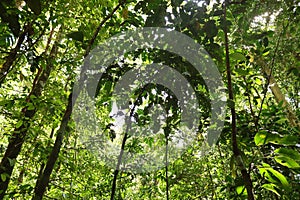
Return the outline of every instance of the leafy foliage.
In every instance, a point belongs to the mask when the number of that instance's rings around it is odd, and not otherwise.
[[[118,134],[111,126],[114,122],[110,114],[113,109],[113,89],[124,73],[143,63],[159,63],[169,66],[182,74],[194,88],[200,105],[201,115],[198,140],[176,160],[165,168],[160,169],[152,173],[135,174],[130,172],[122,172],[118,173],[115,199],[244,199],[248,196],[239,166],[242,162],[250,175],[256,199],[298,199],[300,195],[300,154],[299,150],[300,116],[300,25],[300,4],[299,0],[279,1],[264,0],[244,1],[230,1],[227,6],[227,15],[225,19],[222,1],[162,0],[110,0],[78,1],[2,0],[0,4],[0,144],[0,199],[31,199],[39,192],[35,190],[51,157],[58,135],[64,133],[54,166],[46,191],[42,196],[46,199],[109,199],[111,195],[114,171],[88,149],[87,145],[80,142],[80,132],[76,131],[76,122],[73,118],[64,126],[66,112],[78,69],[82,64],[86,52],[115,34],[138,27],[166,27],[184,33],[202,45],[213,59],[226,83],[224,28],[229,29],[229,52],[234,98],[228,101],[228,108],[235,108],[237,119],[237,138],[241,159],[237,160],[233,155],[232,148],[230,112],[226,114],[225,126],[215,146],[206,152],[201,149],[204,136],[210,123],[211,109],[208,90],[202,77],[185,59],[166,51],[155,49],[138,50],[116,60],[103,75],[97,86],[96,94],[97,118],[107,140],[117,140]],[[164,129],[176,127],[181,111],[173,94],[167,88],[152,84],[130,96],[137,107],[133,115],[135,122],[140,126],[154,126],[148,133],[159,132],[159,123],[150,121],[156,104],[171,112]],[[131,137],[125,147],[133,152],[142,152],[147,148],[152,148],[166,142],[165,135],[161,133],[161,140],[156,140],[152,137],[142,139]],[[20,151],[12,160],[8,155],[17,151],[15,145],[9,152],[11,141],[22,136]],[[59,132],[63,126],[65,131]]]

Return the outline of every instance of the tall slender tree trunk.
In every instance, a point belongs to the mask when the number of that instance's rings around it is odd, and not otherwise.
[[[39,179],[37,181],[36,186],[34,191],[34,195],[33,200],[42,199],[43,196],[50,179],[50,176],[54,167],[55,163],[58,158],[59,154],[62,144],[65,133],[72,111],[72,94],[69,95],[68,104],[65,113],[62,119],[60,127],[57,133],[56,139],[50,155],[47,161],[45,169],[42,172]]]
[[[0,174],[4,174],[6,178],[4,180],[0,178],[0,199],[4,199],[3,198],[8,187],[9,182],[15,165],[16,160],[21,150],[23,144],[26,138],[27,133],[29,128],[31,124],[31,121],[37,111],[36,108],[32,109],[27,106],[25,106],[22,110],[23,117],[17,124],[9,140],[9,143],[4,155],[0,164]],[[51,50],[50,55],[50,59],[45,69],[44,70],[41,66],[34,80],[31,92],[28,95],[26,99],[27,105],[32,103],[31,96],[40,97],[45,84],[49,77],[51,71],[53,67],[51,60],[55,57],[57,50],[57,44],[54,44]],[[51,40],[52,38],[52,33],[48,39]],[[45,52],[48,50],[46,48]]]
[[[30,25],[25,25],[24,28],[23,32],[20,35],[17,41],[17,43],[16,45],[11,51],[6,58],[5,62],[4,63],[0,69],[0,86],[1,86],[10,70],[13,64],[17,58],[17,54],[20,50],[20,48],[25,39],[26,36],[30,29],[31,31],[32,27],[32,24],[28,24]]]
[[[269,78],[269,85],[272,92],[274,96],[277,103],[278,103],[282,102],[282,106],[285,108],[287,116],[287,118],[291,126],[296,127],[300,130],[300,124],[299,120],[296,115],[289,102],[287,101],[285,96],[278,85],[273,75],[272,76],[272,71],[262,59],[263,58],[261,58],[257,60],[257,62],[262,68],[263,73]]]
[[[48,158],[45,168],[41,174],[40,178],[37,180],[34,192],[33,200],[40,200],[42,199],[50,180],[50,176],[53,170],[56,161],[57,161],[62,144],[63,140],[66,130],[68,124],[72,113],[72,101],[74,98],[76,102],[77,97],[72,93],[70,93],[67,106],[63,117],[61,123],[59,130],[58,129],[57,134],[55,142],[49,157]],[[85,52],[84,57],[87,57],[100,31],[103,26],[115,13],[126,1],[127,0],[121,0],[117,6],[113,9],[111,13],[104,18],[96,29],[87,47]],[[81,76],[79,82],[83,81]],[[82,72],[85,72],[85,69],[82,69]]]
[[[236,114],[234,100],[234,96],[231,77],[231,71],[229,55],[229,47],[228,32],[226,24],[224,28],[225,42],[225,55],[226,63],[227,79],[229,99],[232,103],[232,105],[230,106],[232,122],[231,127],[232,125],[232,143],[233,155],[237,164],[237,165],[241,171],[242,176],[248,196],[248,200],[254,200],[253,187],[250,175],[247,171],[246,167],[242,159],[240,150],[238,146],[237,137],[237,133]],[[227,11],[226,7],[227,1],[225,1],[224,4],[224,18],[226,22],[226,15]]]

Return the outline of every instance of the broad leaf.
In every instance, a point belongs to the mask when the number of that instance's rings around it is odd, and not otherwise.
[[[289,168],[293,168],[295,169],[300,168],[300,165],[294,160],[289,157],[285,156],[275,156],[274,158],[276,161],[277,162],[280,164]]]
[[[275,189],[277,186],[275,184],[271,183],[267,184],[263,184],[262,187],[274,193],[278,196],[280,196],[280,195],[276,189]]]
[[[275,152],[275,153],[279,153],[278,154],[283,156],[287,156],[291,158],[296,161],[300,161],[300,154],[299,152],[292,149],[284,148],[278,148],[280,149],[276,149]]]
[[[263,164],[264,167],[259,168],[260,174],[264,177],[270,182],[276,184],[280,186],[282,186],[286,189],[290,189],[290,186],[285,176],[281,173],[276,170],[275,170],[267,164]]]
[[[300,164],[299,166],[300,160],[300,156],[299,152],[296,151],[292,149],[284,148],[280,148],[275,150],[275,153],[279,154],[273,158],[280,164],[289,168],[291,168],[295,169],[300,168]]]
[[[247,195],[247,191],[245,187],[246,186],[238,186],[236,189],[236,191],[238,195],[242,195],[246,196]]]

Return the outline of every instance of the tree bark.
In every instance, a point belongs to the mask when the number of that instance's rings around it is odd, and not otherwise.
[[[263,73],[269,78],[269,85],[272,92],[274,96],[277,103],[283,102],[282,103],[282,105],[286,110],[288,120],[291,126],[296,127],[300,130],[300,124],[299,120],[296,115],[292,107],[286,99],[285,96],[278,85],[273,75],[272,76],[272,71],[262,59],[261,58],[257,60],[257,62],[262,68]]]
[[[21,46],[25,39],[26,34],[27,36],[28,31],[32,29],[32,24],[31,24],[23,26],[25,27],[23,32],[20,35],[17,42],[16,46],[14,47],[6,58],[5,62],[0,69],[0,86],[1,86],[10,70],[11,70],[11,67],[16,59],[17,59],[17,54],[19,51]]]
[[[45,169],[44,169],[42,175],[41,173],[40,179],[37,180],[36,186],[34,192],[34,197],[31,199],[35,200],[42,199],[43,196],[50,179],[50,176],[54,167],[55,163],[58,158],[59,154],[62,144],[65,133],[72,111],[72,94],[69,95],[68,104],[65,113],[62,119],[60,127],[57,133],[56,139],[54,145],[54,146],[48,159],[47,162]]]
[[[5,153],[0,164],[0,174],[5,174],[7,178],[4,180],[0,179],[0,199],[4,199],[3,198],[8,187],[9,182],[15,165],[15,162],[21,150],[22,146],[25,141],[26,135],[31,123],[31,121],[34,116],[36,112],[36,108],[32,109],[28,109],[28,106],[25,106],[21,111],[24,117],[18,122],[22,123],[20,126],[15,128],[9,140],[9,143]],[[47,67],[43,70],[41,66],[33,83],[33,86],[31,91],[28,95],[26,99],[27,104],[32,103],[31,96],[40,97],[45,84],[49,77],[51,71],[53,67],[52,62],[48,62]],[[56,55],[57,48],[56,43],[52,48],[50,54],[50,58],[52,58]],[[51,40],[52,35],[48,38]],[[45,52],[48,50],[46,48]]]
[[[67,126],[69,122],[71,114],[72,114],[72,100],[76,101],[77,97],[72,93],[70,93],[67,106],[63,117],[61,123],[59,130],[58,130],[56,138],[55,143],[46,164],[46,166],[42,173],[41,178],[37,180],[34,192],[33,200],[41,200],[43,197],[50,180],[50,176],[53,170],[55,163],[58,158]],[[84,58],[87,57],[100,31],[103,26],[114,14],[125,2],[125,0],[122,0],[113,10],[113,11],[102,20],[99,25],[96,29],[88,45],[84,54]],[[79,81],[79,82],[83,81],[81,75]],[[85,72],[85,69],[82,69],[82,72]]]

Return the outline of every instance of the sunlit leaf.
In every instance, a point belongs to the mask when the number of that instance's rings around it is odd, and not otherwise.
[[[300,154],[299,152],[292,149],[284,148],[280,148],[278,149],[277,149],[274,151],[280,155],[285,156],[287,156],[291,158],[296,161],[300,161]]]
[[[242,195],[246,196],[247,195],[247,191],[245,187],[246,186],[238,186],[236,189],[236,191],[238,195]]]
[[[260,131],[255,135],[254,140],[256,145],[259,146],[265,144],[267,142],[267,138],[268,132],[263,130],[261,131]]]
[[[291,168],[295,169],[300,168],[300,166],[296,161],[289,157],[285,156],[275,156],[274,158],[276,161],[277,162],[280,164],[289,168]]]
[[[289,189],[290,186],[285,176],[281,173],[276,170],[273,169],[273,168],[266,164],[264,164],[264,167],[259,168],[260,174],[267,180],[272,183],[281,185],[282,186],[286,189]]]
[[[277,186],[275,184],[271,183],[267,184],[263,184],[262,187],[274,193],[278,196],[282,196],[277,192],[276,188]]]

